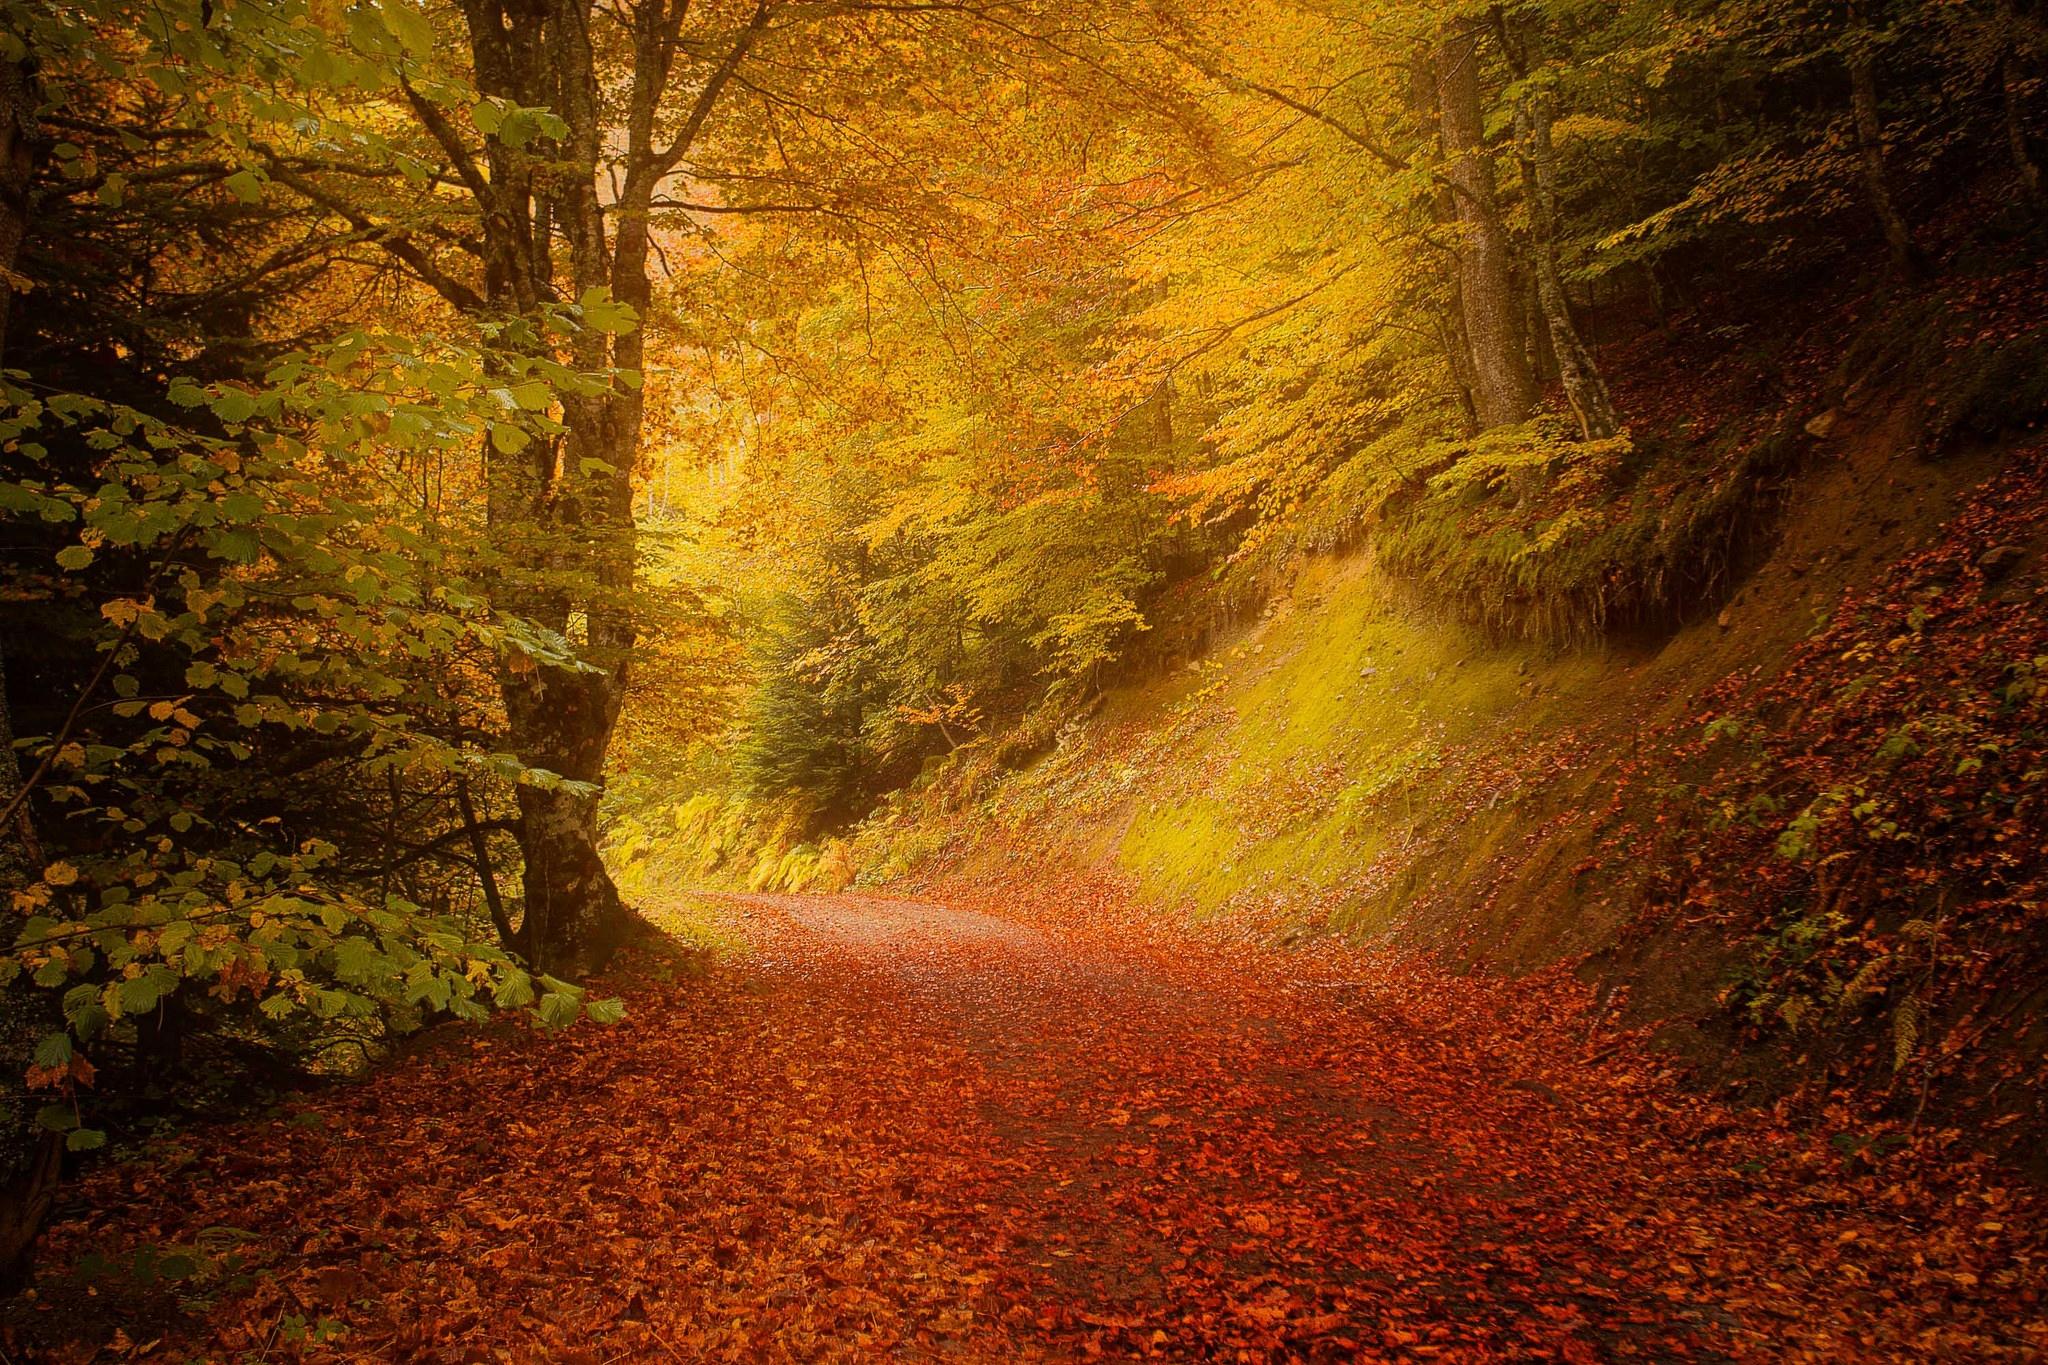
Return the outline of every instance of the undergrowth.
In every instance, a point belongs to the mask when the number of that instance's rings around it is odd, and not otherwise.
[[[1549,424],[1540,424],[1475,443],[1413,498],[1392,504],[1372,541],[1382,563],[1493,636],[1582,648],[1618,632],[1669,630],[1731,589],[1767,527],[1779,483],[1799,448],[1785,430],[1751,443],[1733,432],[1702,448],[1682,443],[1611,441],[1577,444]]]
[[[607,856],[623,896],[631,904],[664,904],[691,890],[710,887],[754,892],[839,891],[853,880],[852,862],[844,839],[812,836],[815,819],[810,803],[800,798],[757,800],[703,792],[670,804],[643,804],[613,813],[606,843]]]
[[[1749,947],[1721,1002],[1755,1039],[1782,1036],[1811,1050],[1821,1071],[1876,1072],[1881,1085],[1915,1096],[1982,1056],[1972,1046],[2010,1023],[2010,1009],[2039,988],[2030,971],[2048,937],[2048,881],[2040,839],[2048,782],[2048,594],[2038,567],[2038,528],[2048,516],[2048,446],[2025,447],[1930,548],[1900,561],[1883,578],[1850,594],[1779,675],[1763,685],[1739,675],[1707,694],[1703,728],[1675,751],[1654,837],[1629,824],[1610,837],[1608,859],[1651,862],[1654,870],[1640,934],[1658,934],[1674,921],[1715,925]],[[2039,1083],[2029,1076],[2008,1102]]]

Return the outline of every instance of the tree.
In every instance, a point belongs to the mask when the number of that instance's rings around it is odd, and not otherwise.
[[[1623,427],[1596,361],[1576,330],[1559,266],[1558,243],[1560,230],[1556,157],[1553,141],[1556,99],[1553,87],[1556,73],[1536,68],[1541,30],[1531,24],[1518,39],[1503,10],[1494,10],[1497,36],[1515,77],[1514,120],[1530,229],[1530,266],[1541,318],[1567,399],[1584,440],[1601,440],[1617,435]]]
[[[21,52],[0,54],[0,366],[6,365],[8,328],[18,281],[17,265],[28,224],[29,198],[36,171],[37,143],[43,140],[37,113],[41,95],[25,45],[10,33]],[[0,831],[0,881],[10,881],[39,867],[41,859],[30,807],[21,798],[21,779],[6,685],[5,644],[0,640],[0,807],[13,813]],[[0,1244],[0,1260],[7,1259],[5,1246]]]
[[[1876,73],[1881,35],[1870,25],[1870,0],[1851,0],[1847,7],[1848,26],[1842,41],[1842,61],[1849,77],[1853,132],[1864,192],[1881,228],[1892,270],[1902,279],[1913,280],[1928,274],[1931,265],[1896,202],[1886,161],[1886,141]]]
[[[1525,421],[1534,407],[1535,391],[1527,364],[1514,279],[1513,250],[1498,197],[1491,150],[1487,144],[1481,87],[1479,25],[1456,19],[1440,39],[1435,54],[1436,89],[1446,165],[1461,234],[1457,244],[1458,297],[1473,364],[1474,402],[1482,430]]]
[[[404,100],[471,201],[469,278],[313,178],[274,168],[273,176],[364,228],[447,303],[484,325],[565,299],[613,326],[580,332],[569,352],[572,365],[618,372],[621,381],[600,394],[563,398],[560,442],[526,442],[510,426],[497,429],[486,457],[489,524],[508,565],[493,598],[576,642],[577,660],[566,668],[508,655],[500,674],[511,744],[524,761],[569,780],[567,786],[523,786],[518,793],[524,917],[515,942],[533,963],[573,975],[601,966],[622,938],[624,910],[598,851],[597,808],[606,751],[622,705],[636,631],[632,598],[636,553],[631,481],[644,424],[642,315],[652,297],[650,210],[658,189],[689,153],[772,11],[764,0],[730,24],[722,13],[695,17],[687,0],[617,9],[583,0],[464,0],[460,11],[476,102],[459,125],[468,84],[437,82],[426,62],[433,38],[417,18],[399,17],[396,79]]]
[[[33,287],[42,307],[12,316],[0,385],[1,648],[15,676],[3,677],[0,894],[12,921],[0,943],[0,1037],[9,1171],[0,1203],[0,1274],[20,1267],[51,1196],[63,1151],[93,1151],[144,1097],[172,1112],[188,1099],[186,1034],[207,1041],[218,1085],[224,1050],[242,1065],[377,1047],[437,1013],[475,1019],[494,1006],[531,1009],[552,1024],[617,1010],[509,958],[458,894],[469,865],[448,853],[495,823],[470,812],[451,830],[437,827],[471,780],[548,785],[560,779],[487,750],[492,720],[470,702],[477,662],[519,655],[551,668],[575,665],[556,631],[485,605],[476,545],[424,490],[495,426],[530,444],[560,437],[561,423],[504,395],[591,397],[610,385],[552,360],[592,324],[589,311],[544,308],[466,344],[426,332],[323,324],[315,283],[350,284],[345,255],[365,238],[262,203],[262,182],[233,152],[256,122],[224,127],[220,109],[252,96],[281,103],[303,93],[267,66],[267,9],[221,39],[167,11],[138,28],[121,6],[7,9],[0,43],[46,86],[8,134],[48,154],[10,161],[7,292]],[[287,148],[269,160],[295,174],[307,159]],[[304,346],[286,338],[299,325],[323,335]]]
[[[637,554],[631,482],[647,421],[642,377],[656,276],[701,253],[707,219],[812,218],[855,240],[858,254],[874,239],[914,257],[929,249],[902,221],[956,214],[891,137],[931,86],[962,96],[980,64],[1000,74],[1008,63],[1094,74],[1099,66],[1066,43],[1121,44],[1115,30],[1067,32],[1063,6],[840,6],[773,0],[695,6],[686,0],[466,0],[440,21],[460,27],[462,63],[441,60],[435,30],[401,0],[349,42],[375,59],[361,80],[413,120],[405,143],[375,119],[358,118],[359,140],[410,175],[403,189],[345,166],[299,169],[274,152],[263,163],[268,177],[343,219],[452,307],[484,328],[555,301],[619,320],[616,328],[584,331],[566,360],[577,369],[608,368],[621,382],[599,397],[562,400],[562,441],[528,447],[511,434],[487,453],[492,536],[507,565],[494,600],[560,632],[576,646],[577,666],[561,672],[509,658],[500,678],[514,751],[571,784],[519,791],[526,916],[517,945],[536,962],[570,973],[601,965],[621,930],[621,906],[598,853],[597,799],[637,632],[633,594]],[[663,322],[683,330],[696,322],[686,313]],[[753,123],[731,111],[743,99]],[[526,586],[544,572],[547,591]]]

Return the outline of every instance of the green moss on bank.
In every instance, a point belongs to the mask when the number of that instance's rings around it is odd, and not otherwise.
[[[1476,629],[1420,609],[1399,585],[1363,558],[1313,561],[1290,593],[1233,644],[1165,681],[1119,696],[1101,719],[1073,736],[1054,759],[1007,784],[991,804],[990,815],[1013,829],[1103,854],[1149,898],[1209,917],[1251,907],[1307,925],[1365,928],[1391,919],[1406,898],[1414,850],[1450,807],[1468,800],[1469,762],[1537,707],[1567,706],[1598,674],[1598,656],[1551,656],[1529,645],[1492,642]]]

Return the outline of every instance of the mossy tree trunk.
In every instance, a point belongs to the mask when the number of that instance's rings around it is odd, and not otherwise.
[[[1852,121],[1860,175],[1867,200],[1880,225],[1892,270],[1903,279],[1919,279],[1929,273],[1929,263],[1897,203],[1886,162],[1883,122],[1876,74],[1877,38],[1869,23],[1869,0],[1852,0],[1847,10],[1850,25],[1843,53],[1850,84]]]
[[[1447,179],[1462,232],[1457,248],[1457,294],[1472,365],[1474,405],[1481,428],[1489,429],[1526,420],[1534,405],[1535,393],[1527,364],[1514,279],[1512,246],[1499,206],[1492,154],[1485,137],[1477,27],[1461,23],[1446,34],[1436,50],[1436,93]]]
[[[1514,106],[1514,121],[1529,221],[1530,267],[1538,309],[1565,396],[1584,439],[1599,440],[1617,436],[1623,426],[1596,361],[1574,322],[1559,263],[1560,216],[1554,143],[1555,97],[1535,63],[1536,34],[1519,40],[1496,10],[1499,38],[1521,89]]]
[[[652,297],[650,215],[661,183],[681,164],[769,16],[764,0],[727,27],[685,33],[689,0],[650,0],[608,19],[591,0],[459,0],[477,91],[519,109],[546,109],[562,121],[556,135],[509,140],[490,132],[478,147],[465,134],[467,111],[445,109],[408,83],[403,90],[420,124],[437,142],[474,207],[479,277],[443,265],[400,231],[383,230],[375,213],[277,167],[274,176],[352,221],[458,310],[489,322],[602,291],[645,317]],[[625,910],[601,859],[596,817],[606,754],[620,710],[636,633],[632,597],[637,549],[631,486],[645,414],[638,384],[620,383],[601,395],[563,395],[560,439],[486,450],[487,513],[493,544],[509,565],[495,591],[496,605],[555,629],[577,650],[578,667],[560,667],[524,657],[506,659],[500,675],[510,746],[523,762],[566,781],[521,787],[518,796],[524,915],[513,942],[539,969],[572,977],[601,967],[625,931]],[[619,334],[587,329],[571,343],[569,360],[583,372],[640,370],[644,335],[635,327]],[[593,36],[617,20],[629,30],[618,66],[600,71]],[[677,89],[694,92],[680,110],[664,104]]]
[[[2008,153],[2025,194],[2038,208],[2048,197],[2041,169],[2031,150],[2023,87],[2023,61],[2034,44],[2029,40],[2033,32],[2031,19],[2021,17],[2014,0],[1998,0],[1998,77],[2003,127]]]

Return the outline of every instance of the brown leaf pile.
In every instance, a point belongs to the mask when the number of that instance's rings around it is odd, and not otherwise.
[[[2046,1346],[2040,1204],[1935,1135],[1872,1170],[1849,1167],[1827,1146],[1681,1092],[1631,1040],[1596,1035],[1576,986],[1455,979],[1410,958],[1331,945],[1280,955],[1145,925],[1084,887],[1038,889],[1034,910],[984,887],[995,914],[854,897],[735,897],[732,924],[755,945],[696,981],[630,973],[628,1022],[610,1031],[453,1033],[365,1082],[317,1096],[276,1121],[194,1133],[149,1160],[100,1170],[85,1193],[91,1211],[53,1229],[37,1294],[9,1319],[9,1355],[54,1358],[595,1361],[1172,1359],[1239,1361],[2026,1358]],[[114,1290],[81,1299],[64,1270],[80,1252],[210,1248],[180,1317]],[[324,1316],[347,1329],[327,1342],[299,1339]]]

